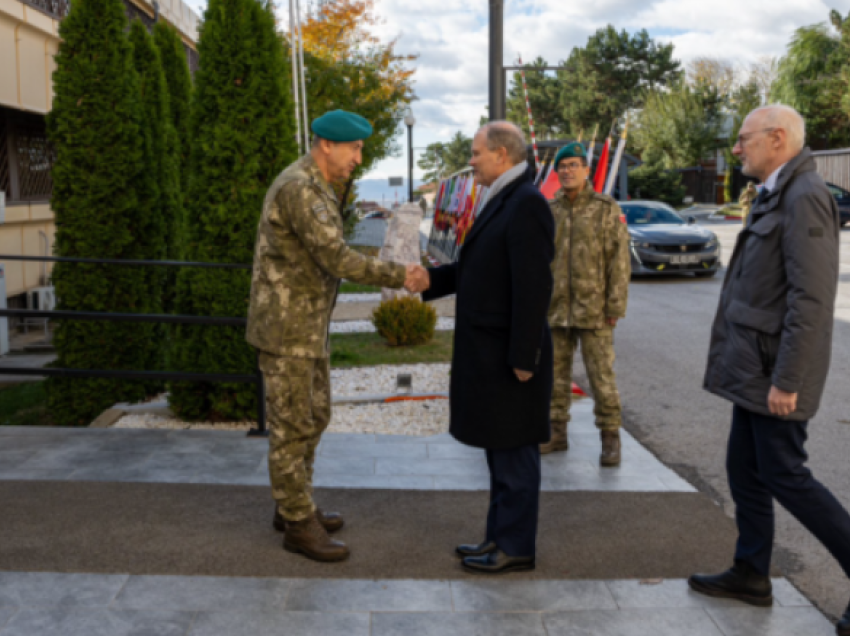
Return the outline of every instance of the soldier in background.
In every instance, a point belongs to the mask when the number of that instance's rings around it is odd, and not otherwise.
[[[363,140],[373,132],[370,123],[360,116],[337,109],[311,122],[314,140],[309,153],[282,171],[266,195],[257,235],[246,340],[257,349],[265,385],[269,431],[269,472],[276,508],[272,525],[285,533],[283,548],[318,561],[341,561],[350,555],[346,545],[327,536],[343,526],[343,516],[316,508],[312,498],[312,480],[315,451],[331,417],[329,354],[329,325],[340,281],[343,277],[357,283],[398,288],[427,273],[419,264],[406,266],[367,257],[348,248],[343,239],[343,225],[336,196],[330,184],[346,180],[362,161]]]
[[[550,413],[552,429],[552,441],[540,447],[543,454],[568,450],[567,426],[570,418],[573,356],[580,345],[595,404],[595,422],[601,433],[601,466],[617,466],[621,460],[620,428],[621,424],[621,407],[614,374],[613,330],[619,319],[625,317],[630,273],[629,234],[620,219],[621,209],[612,197],[596,193],[588,179],[590,171],[583,146],[579,143],[571,143],[561,149],[554,160],[561,188],[550,203],[556,221],[555,258],[553,262],[554,288],[549,314],[554,346],[554,387]]]
[[[753,182],[748,182],[747,186],[741,193],[739,197],[739,203],[742,209],[742,222],[744,226],[746,226],[748,217],[753,203],[758,195],[758,190]]]

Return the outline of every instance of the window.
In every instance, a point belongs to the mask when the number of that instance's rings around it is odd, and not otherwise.
[[[0,189],[6,192],[7,203],[12,204],[19,202],[44,202],[50,199],[53,186],[51,172],[56,155],[47,138],[45,116],[0,108]]]

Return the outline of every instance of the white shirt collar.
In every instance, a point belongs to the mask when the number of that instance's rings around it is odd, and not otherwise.
[[[783,168],[787,165],[787,161],[777,168],[767,179],[764,183],[764,187],[769,193],[775,189],[779,174]]]

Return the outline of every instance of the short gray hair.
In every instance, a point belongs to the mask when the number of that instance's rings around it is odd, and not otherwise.
[[[493,151],[503,147],[506,149],[508,158],[514,166],[527,160],[527,147],[524,135],[521,129],[513,123],[505,121],[496,121],[487,124],[480,129],[486,133],[487,146],[489,150]]]
[[[759,113],[762,117],[765,128],[781,128],[786,131],[789,149],[796,153],[800,152],[805,145],[806,136],[805,121],[798,111],[787,105],[775,103],[757,108],[750,114]]]

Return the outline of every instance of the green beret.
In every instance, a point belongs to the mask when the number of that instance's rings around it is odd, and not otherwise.
[[[556,155],[554,163],[556,170],[561,160],[568,158],[582,158],[586,159],[586,153],[582,144],[578,142],[572,142],[561,148]]]
[[[359,115],[341,110],[334,110],[314,119],[311,126],[312,132],[318,137],[335,142],[350,142],[364,139],[370,136],[373,131],[372,127],[366,119]]]

